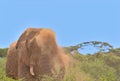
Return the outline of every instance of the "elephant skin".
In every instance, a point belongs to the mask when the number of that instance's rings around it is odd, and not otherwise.
[[[15,47],[17,51],[18,57],[16,62],[18,62],[18,72],[16,71],[18,74],[18,78],[21,78],[26,81],[41,81],[42,77],[45,75],[49,76],[53,76],[54,75],[59,79],[63,78],[66,70],[66,67],[69,63],[69,57],[62,51],[60,50],[63,50],[59,48],[57,44],[55,34],[52,30],[44,28],[27,28],[22,34],[18,40]],[[56,66],[59,66],[60,70],[60,71],[58,74],[56,71]]]
[[[18,71],[17,67],[18,69],[18,62],[17,58],[18,60],[16,46],[16,42],[15,42],[11,44],[8,50],[7,55],[6,68],[6,76],[8,77],[12,77],[13,79],[17,79],[18,75],[17,77]]]

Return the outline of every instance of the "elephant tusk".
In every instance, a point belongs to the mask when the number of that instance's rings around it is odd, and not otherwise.
[[[33,70],[33,66],[30,66],[30,73],[33,77],[35,75]]]

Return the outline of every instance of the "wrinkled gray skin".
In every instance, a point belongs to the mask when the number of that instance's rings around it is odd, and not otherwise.
[[[52,76],[55,71],[55,64],[59,64],[61,73],[59,73],[61,74],[59,75],[63,77],[65,68],[65,65],[62,58],[60,57],[62,56],[58,54],[60,54],[59,51],[56,41],[54,32],[48,29],[40,29],[34,28],[30,28],[28,29],[24,32],[23,33],[20,37],[16,45],[16,47],[18,55],[18,76],[19,78],[23,78],[26,81],[40,81],[43,76],[43,75],[47,75]]]

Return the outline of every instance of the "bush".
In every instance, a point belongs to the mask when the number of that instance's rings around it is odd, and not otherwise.
[[[81,62],[80,68],[85,72],[91,75],[94,79],[94,81],[117,81],[117,78],[115,74],[115,69],[112,68],[108,66],[103,62],[105,61],[97,60],[93,62],[85,61],[87,62]]]
[[[0,57],[6,57],[7,56],[7,52],[8,48],[0,48]]]
[[[116,52],[112,52],[114,51],[107,53],[106,53],[101,52],[91,55],[90,54],[84,55],[77,53],[71,54],[71,58],[74,58],[71,60],[74,60],[73,64],[71,64],[69,68],[67,70],[64,77],[61,81],[120,81],[120,56],[116,55]],[[21,81],[19,80],[14,80],[10,78],[7,78],[5,74],[5,66],[6,58],[0,58],[0,81]],[[59,81],[54,77],[56,76],[51,77],[47,76],[43,76],[45,77],[41,80],[44,81]],[[7,48],[5,49],[0,49],[0,55],[3,57],[5,57],[7,52]],[[1,52],[2,50],[2,54]]]

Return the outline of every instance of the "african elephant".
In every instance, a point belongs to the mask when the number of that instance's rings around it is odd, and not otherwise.
[[[6,76],[8,77],[12,77],[13,79],[17,79],[18,67],[18,61],[16,47],[16,42],[15,42],[11,44],[8,50],[7,55],[6,68]]]
[[[52,76],[54,74],[58,75],[56,76],[59,78],[63,78],[65,71],[66,67],[66,63],[68,63],[68,61],[64,62],[65,59],[69,59],[67,55],[66,55],[62,52],[61,51],[58,46],[56,41],[55,34],[52,30],[43,28],[28,28],[20,37],[17,42],[16,47],[18,55],[18,76],[19,78],[23,78],[27,81],[40,81],[44,74],[45,75]],[[56,67],[58,65],[60,68],[60,73],[58,74],[56,74]]]

